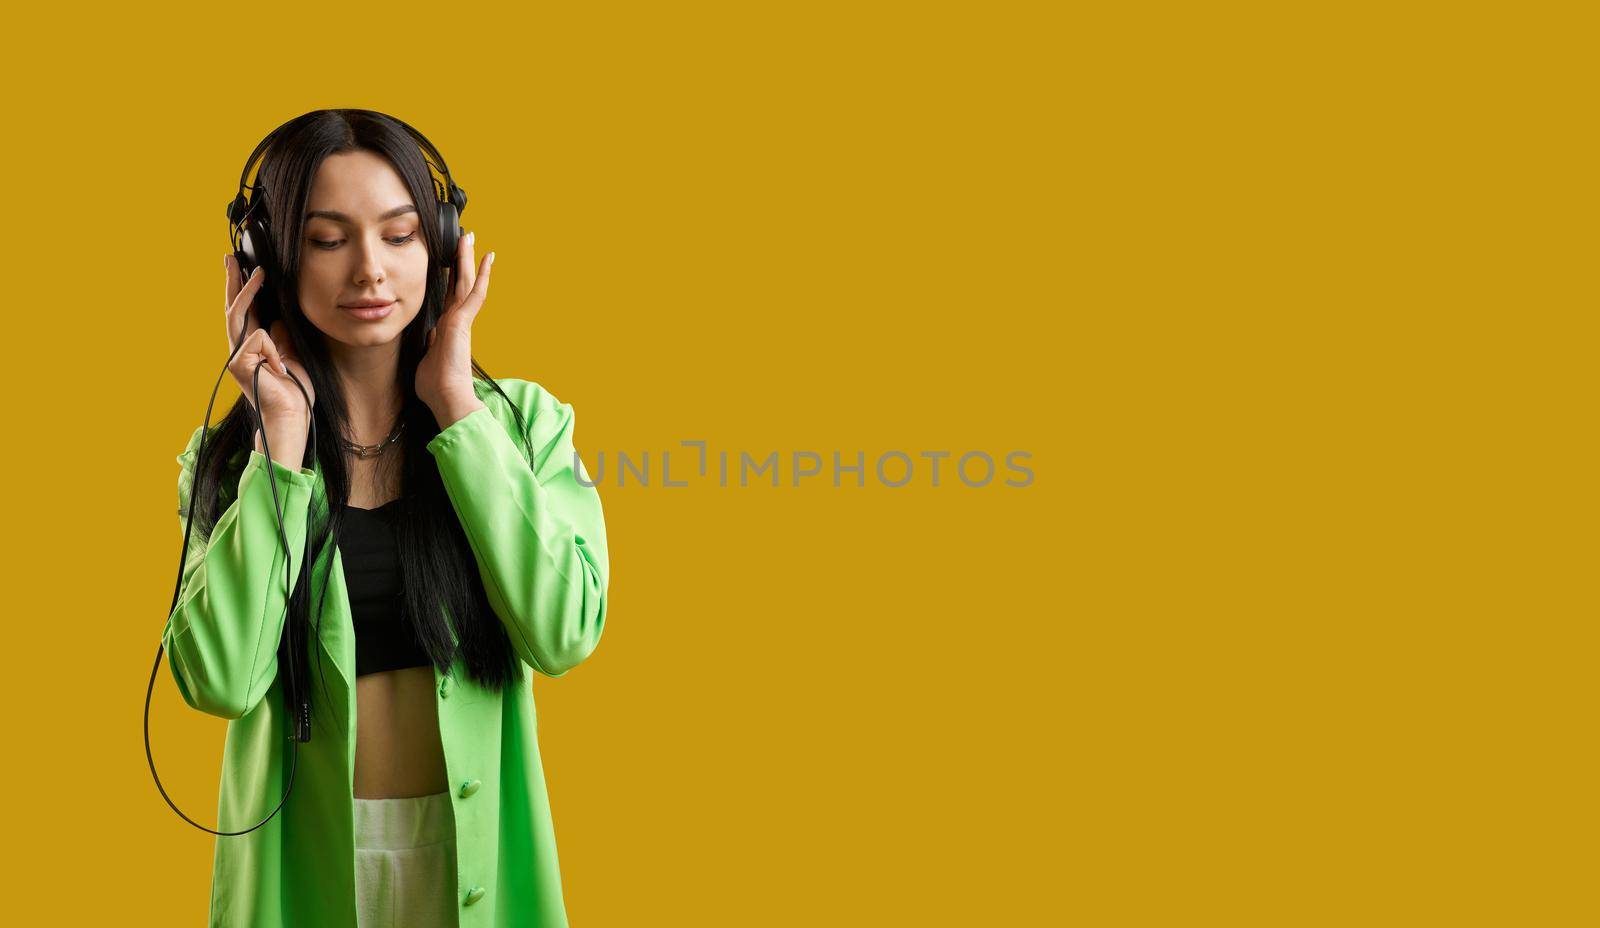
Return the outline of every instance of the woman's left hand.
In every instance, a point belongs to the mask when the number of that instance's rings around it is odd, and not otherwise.
[[[494,253],[490,252],[481,263],[477,276],[473,275],[474,256],[472,237],[470,233],[460,238],[452,289],[445,312],[429,335],[424,356],[417,366],[415,385],[416,394],[434,413],[442,430],[467,413],[483,406],[474,391],[471,361],[471,327],[487,295]]]

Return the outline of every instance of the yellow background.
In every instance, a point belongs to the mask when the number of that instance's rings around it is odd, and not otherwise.
[[[202,6],[177,16],[53,5],[13,14],[5,63],[8,319],[0,382],[5,402],[10,646],[6,894],[11,924],[203,924],[214,839],[173,816],[150,782],[140,737],[142,702],[177,568],[176,457],[222,367],[223,210],[246,154],[269,129],[307,109],[352,105],[394,113],[432,138],[472,198],[464,222],[498,258],[473,350],[491,374],[537,380],[576,408],[579,450],[636,453],[703,438],[716,450],[1032,452],[1032,486],[848,487],[603,487],[614,575],[606,634],[590,662],[563,679],[534,681],[569,912],[574,925],[1594,924],[1593,595],[1593,363],[1595,216],[1593,24],[1529,4],[709,4]],[[186,709],[163,668],[151,717],[157,765],[180,807],[212,826],[224,723]]]

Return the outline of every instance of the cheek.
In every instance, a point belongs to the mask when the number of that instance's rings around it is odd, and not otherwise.
[[[336,308],[336,304],[341,294],[340,280],[325,267],[326,262],[311,260],[302,263],[298,285],[298,295],[302,309],[308,314],[320,313]]]
[[[420,308],[425,296],[427,283],[428,261],[425,249],[418,248],[415,255],[409,257],[402,267],[401,276],[397,281],[397,294],[404,302],[408,311],[413,312]]]

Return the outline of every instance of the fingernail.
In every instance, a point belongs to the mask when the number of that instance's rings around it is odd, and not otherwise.
[[[488,262],[491,266],[494,262],[495,258],[495,253],[491,251],[488,256]]]
[[[466,241],[470,246],[474,241],[474,232],[468,232],[466,235]]]

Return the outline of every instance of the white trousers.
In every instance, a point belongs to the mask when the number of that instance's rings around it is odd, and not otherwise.
[[[360,928],[456,928],[458,921],[456,846],[451,794],[447,791],[419,797],[376,799],[354,798],[357,923]]]

